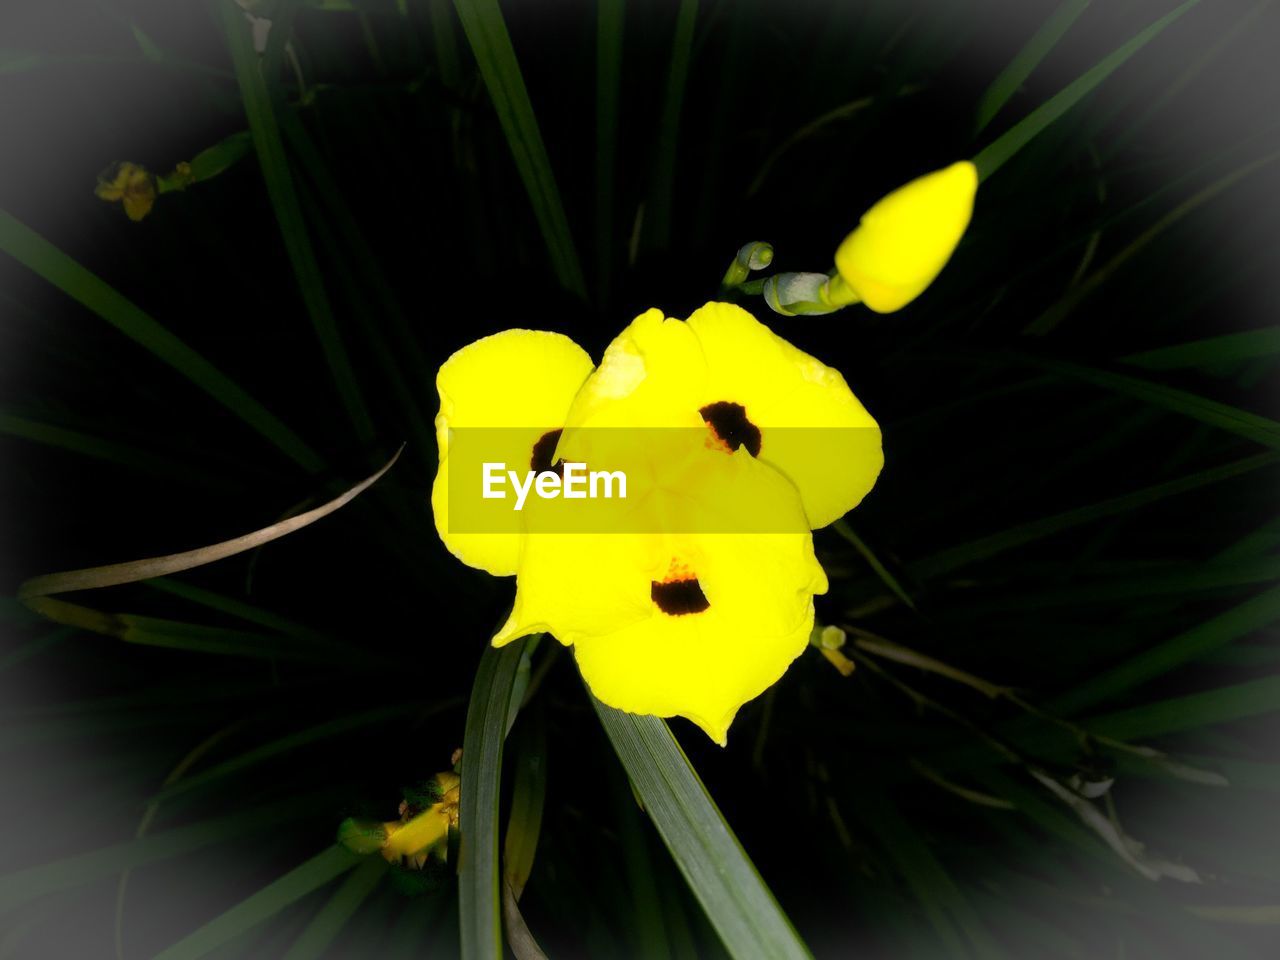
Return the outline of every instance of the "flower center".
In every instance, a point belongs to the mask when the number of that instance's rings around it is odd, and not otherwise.
[[[761,448],[761,431],[747,417],[745,408],[740,404],[728,401],[718,401],[699,408],[699,413],[712,431],[717,441],[716,445],[727,452],[733,452],[744,445],[753,457],[758,456]]]
[[[530,469],[536,472],[555,471],[563,476],[563,461],[557,461],[553,464],[552,459],[563,429],[555,429],[544,434],[537,440],[532,448],[532,453],[530,463]]]
[[[711,605],[702,591],[697,577],[682,563],[673,558],[666,576],[663,581],[651,581],[651,598],[662,612],[671,616],[679,616],[704,612]]]

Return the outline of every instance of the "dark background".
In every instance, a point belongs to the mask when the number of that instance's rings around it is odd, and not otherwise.
[[[154,831],[293,803],[286,821],[146,867],[130,879],[124,953],[149,957],[323,847],[345,815],[393,817],[402,787],[449,767],[477,660],[512,586],[461,566],[440,546],[429,517],[435,367],[457,347],[509,326],[564,331],[596,356],[627,320],[652,305],[680,318],[711,297],[735,249],[751,239],[774,243],[777,270],[823,270],[861,211],[897,184],[970,155],[1173,6],[1157,0],[1093,4],[982,135],[972,125],[981,93],[1055,8],[1054,3],[707,2],[700,7],[680,118],[669,235],[654,228],[653,175],[676,5],[632,2],[626,9],[612,220],[600,235],[595,136],[595,6],[581,2],[507,3],[503,8],[587,278],[588,300],[559,289],[503,135],[451,8],[443,8],[459,57],[456,73],[438,59],[426,5],[361,4],[366,14],[301,9],[293,36],[311,95],[299,105],[291,71],[281,81],[355,225],[337,219],[297,164],[309,226],[343,342],[374,417],[376,443],[362,443],[350,427],[301,299],[255,156],[181,193],[165,194],[140,224],[92,194],[98,172],[124,159],[161,174],[246,125],[219,22],[204,3],[8,3],[0,14],[0,57],[35,51],[46,59],[30,69],[0,60],[0,206],[105,280],[252,393],[318,450],[327,468],[309,476],[175,372],[13,260],[0,254],[0,411],[103,440],[108,456],[2,435],[5,592],[38,573],[172,552],[231,537],[337,493],[408,441],[403,459],[374,493],[285,541],[179,578],[314,628],[351,645],[338,663],[204,655],[54,629],[8,605],[2,662],[4,873],[67,860],[132,838],[147,799],[196,743],[231,726],[193,770],[332,720],[402,703],[406,713],[329,735],[183,792],[160,808]],[[1258,415],[1276,415],[1273,350],[1208,366],[1147,373],[1121,362],[1132,353],[1271,325],[1276,315],[1276,166],[1263,165],[1200,204],[1200,193],[1280,148],[1276,10],[1218,1],[1194,7],[981,187],[971,231],[938,283],[901,314],[780,319],[757,298],[742,301],[781,334],[840,370],[884,429],[887,466],[876,489],[849,520],[914,596],[918,613],[898,604],[849,544],[828,530],[815,539],[834,586],[818,607],[823,622],[853,622],[1044,702],[1129,656],[1210,618],[1266,587],[1263,549],[1251,579],[1184,591],[1171,587],[1274,518],[1273,468],[1070,528],[960,571],[923,576],[921,564],[944,549],[1264,450],[1236,431],[1036,365],[1039,358],[1142,377]],[[1186,906],[1276,904],[1274,781],[1214,790],[1174,777],[1122,776],[1115,790],[1126,829],[1166,857],[1197,865],[1202,885],[1143,881],[1085,831],[966,803],[911,771],[975,741],[968,726],[918,705],[870,668],[848,680],[807,654],[764,701],[744,708],[723,751],[677,720],[680,739],[761,872],[818,955],[955,956],[932,911],[942,908],[974,954],[967,916],[1009,955],[1267,956],[1275,927],[1207,922]],[[550,956],[649,956],[655,927],[707,956],[715,939],[629,794],[564,652],[531,705],[545,727],[551,773],[542,842],[523,910]],[[110,956],[115,919],[115,874],[71,885],[0,922],[0,957]],[[393,956],[392,932],[430,954],[451,952],[456,909],[443,868],[417,898],[383,885],[342,932],[333,956]],[[1114,711],[1267,676],[1274,632],[1241,635],[1246,655],[1196,661],[1104,706]],[[1263,766],[1275,760],[1274,716],[1259,706],[1160,746]],[[241,629],[234,621],[150,586],[128,586],[82,598],[90,607]],[[1001,729],[1018,710],[909,669],[898,675],[984,729]],[[226,955],[282,955],[319,900],[287,908]],[[1054,772],[1112,772],[1106,750],[1066,739],[1038,756]],[[1044,338],[1022,329],[1119,254],[1123,261]],[[813,119],[864,96],[869,105],[798,140],[751,190],[772,150]],[[1061,593],[1145,577],[1164,589],[1078,603]],[[387,340],[414,402],[391,385],[373,342]],[[935,852],[944,875],[903,861],[912,839]],[[132,28],[169,55],[208,70],[147,61]],[[947,775],[993,795],[1002,788],[962,768]],[[1011,790],[1036,788],[1018,764],[1002,765]],[[639,204],[646,205],[633,264],[628,251]],[[636,905],[648,876],[659,906]]]

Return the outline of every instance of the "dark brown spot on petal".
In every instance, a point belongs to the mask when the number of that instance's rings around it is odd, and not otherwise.
[[[556,447],[562,433],[562,429],[555,429],[544,434],[536,441],[532,449],[530,468],[536,472],[553,471],[563,476],[563,461],[552,462]]]
[[[702,591],[698,580],[694,576],[686,578],[662,582],[651,581],[651,598],[662,612],[672,616],[701,613],[710,607],[710,603]]]
[[[740,446],[744,446],[753,457],[758,456],[761,448],[761,431],[747,417],[745,408],[740,404],[728,401],[720,401],[701,407],[699,412],[720,442],[730,452],[736,451]]]

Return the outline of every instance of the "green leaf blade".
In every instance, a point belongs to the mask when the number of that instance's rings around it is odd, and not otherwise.
[[[680,0],[669,63],[666,89],[657,137],[657,148],[651,185],[646,232],[651,243],[660,250],[670,243],[678,139],[685,89],[690,65],[698,6],[697,0]]]
[[[387,863],[379,857],[370,857],[353,871],[309,923],[284,956],[283,960],[319,960],[366,899],[372,894],[387,872]]]
[[[1046,357],[1018,355],[1020,359],[1060,375],[1132,397],[1142,402],[1192,418],[1216,428],[1233,433],[1272,449],[1280,449],[1280,422],[1185,390],[1140,377]]]
[[[206,955],[271,918],[287,907],[357,866],[362,859],[337,845],[324,851],[290,871],[219,916],[156,955],[155,960],[193,960]]]
[[[319,473],[325,464],[311,447],[246,391],[197,352],[105,282],[5,211],[0,210],[0,249],[52,285],[97,315],[152,354],[173,368],[271,442],[283,453],[308,472]]]
[[[1280,355],[1280,326],[1267,326],[1262,328],[1205,338],[1129,354],[1121,358],[1122,363],[1148,370],[1169,370],[1206,367]]]
[[[501,900],[499,890],[499,794],[503,746],[506,733],[508,711],[525,640],[518,640],[500,649],[486,646],[473,684],[464,733],[459,816],[461,843],[459,858],[459,905],[462,960],[502,960]]]
[[[980,180],[984,180],[996,171],[1051,124],[1062,116],[1161,32],[1195,5],[1199,0],[1188,0],[1146,28],[1051,98],[973,157],[973,162],[978,168]]]
[[[1064,0],[1008,65],[996,78],[981,99],[977,111],[976,131],[981,132],[998,113],[1037,66],[1043,60],[1089,5],[1090,0]]]
[[[374,437],[374,428],[341,337],[306,228],[299,199],[295,190],[262,64],[254,50],[249,28],[238,5],[231,0],[223,0],[220,6],[224,26],[254,145],[280,232],[302,296],[344,407],[362,443],[370,444]],[[272,40],[276,38],[276,31],[289,28],[287,22],[273,24]]]
[[[1069,715],[1111,698],[1146,681],[1156,678],[1189,661],[1221,647],[1235,639],[1275,622],[1280,616],[1280,587],[1273,587],[1188,630],[1181,633],[1117,665],[1050,703],[1046,710],[1061,715]]]
[[[502,13],[497,0],[455,0],[455,7],[491,98],[523,183],[529,196],[557,278],[563,287],[585,299],[585,281],[543,139]]]
[[[1280,462],[1280,456],[1273,452],[1267,452],[1150,486],[1120,496],[1025,523],[936,553],[912,565],[912,571],[917,579],[924,581],[949,573],[953,570],[1069,529],[1075,526],[1140,508],[1153,503],[1242,475]]]
[[[625,0],[601,0],[597,6],[596,106],[596,230],[598,299],[603,303],[607,298],[615,246],[614,233],[615,160],[619,117],[619,101],[621,85],[622,44],[625,15]]]
[[[807,958],[811,955],[742,848],[664,721],[657,717],[628,714],[605,705],[592,697],[592,703],[615,749],[669,851],[729,953],[736,958]]]

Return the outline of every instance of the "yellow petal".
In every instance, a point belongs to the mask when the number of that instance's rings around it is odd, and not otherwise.
[[[665,318],[660,310],[650,309],[633,320],[607,347],[599,367],[587,380],[575,400],[567,420],[570,425],[588,428],[701,426],[694,403],[699,385],[705,381],[707,364],[696,338],[684,322]]]
[[[120,200],[131,183],[135,178],[135,173],[139,168],[135,165],[127,162],[114,164],[99,174],[97,184],[95,188],[95,195],[104,200],[113,202]]]
[[[388,835],[382,849],[383,856],[391,862],[406,856],[411,856],[432,847],[447,836],[449,827],[449,817],[440,810],[440,805],[437,804],[405,823],[395,821],[383,823]]]
[[[704,408],[718,404],[738,405],[750,428],[761,430],[759,457],[782,471],[798,487],[812,528],[824,527],[858,504],[873,486],[883,464],[879,428],[848,387],[841,374],[788,343],[739,306],[710,302],[684,322],[665,318],[655,309],[641,315],[611,343],[599,368],[587,380],[573,404],[561,450],[577,451],[570,459],[587,459],[575,443],[574,431],[606,428],[682,427],[700,431],[706,427]]]
[[[760,431],[759,459],[776,467],[797,486],[812,529],[827,525],[855,507],[872,488],[883,464],[879,426],[850,390],[842,375],[780,337],[742,308],[725,303],[709,303],[691,315],[687,323],[696,335],[706,359],[708,373],[702,403],[727,402],[741,405],[747,421]]]
[[[155,200],[155,194],[143,192],[136,193],[126,192],[123,197],[123,209],[130,220],[137,222],[146,217],[153,207]]]
[[[661,537],[655,534],[629,533],[602,533],[588,534],[533,532],[527,536],[517,581],[517,592],[510,617],[493,639],[494,646],[502,646],[518,637],[540,632],[551,632],[562,644],[569,645],[590,636],[608,633],[651,614],[650,584],[666,561],[659,559]]]
[[[509,330],[479,340],[454,353],[441,367],[436,380],[441,406],[435,422],[440,462],[431,497],[436,527],[447,548],[464,563],[503,577],[516,572],[520,545],[519,533],[449,532],[448,455],[451,430],[501,428],[491,433],[492,444],[485,453],[515,469],[528,469],[533,447],[546,433],[562,428],[574,396],[593,367],[589,355],[564,335],[543,331]]]
[[[634,713],[685,717],[699,726],[715,741],[724,746],[730,724],[741,706],[774,684],[806,647],[813,622],[812,594],[825,591],[826,580],[813,555],[810,534],[715,534],[690,537],[684,546],[689,568],[708,606],[700,611],[673,615],[653,606],[649,615],[609,634],[581,639],[573,646],[582,675],[596,697],[610,706]]]
[[[864,214],[858,227],[841,244],[834,259],[842,280],[874,311],[884,313],[900,310],[926,289],[946,265],[970,222],[978,182],[976,167],[966,160],[909,182],[881,199]]]
[[[519,426],[549,429],[562,427],[572,400],[593,366],[589,355],[570,338],[554,332],[514,329],[487,336],[462,348],[447,359],[438,372],[437,383],[441,406],[435,423],[442,457],[447,453],[448,430],[459,428],[510,427]]]
[[[826,590],[826,578],[815,558],[804,512],[794,487],[773,468],[752,458],[744,449],[730,457],[704,448],[703,454],[672,487],[653,496],[664,499],[668,527],[649,533],[562,536],[530,533],[521,562],[516,603],[511,619],[494,641],[499,644],[529,631],[546,630],[574,647],[585,680],[603,702],[628,712],[688,717],[721,744],[739,707],[775,682],[806,646],[813,619],[812,595]],[[705,609],[672,613],[691,596],[707,601]],[[785,533],[707,532],[749,529],[753,524]]]

